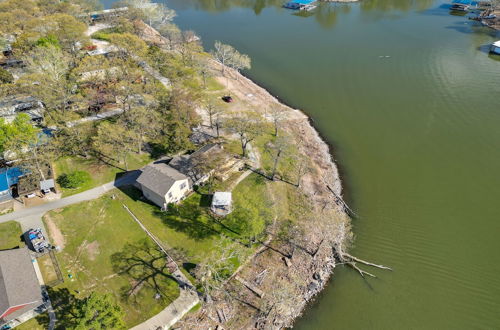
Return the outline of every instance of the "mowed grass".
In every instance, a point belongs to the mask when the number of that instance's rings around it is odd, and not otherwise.
[[[11,221],[0,224],[0,250],[13,249],[13,248],[22,247],[25,245],[21,240],[22,231],[21,226],[18,222],[14,221]]]
[[[55,266],[52,261],[49,254],[46,254],[36,259],[41,272],[45,284],[48,285],[58,280],[57,274],[55,268]]]
[[[212,218],[209,212],[210,196],[196,193],[192,194],[172,211],[163,212],[155,205],[143,198],[140,191],[132,187],[124,188],[119,197],[141,221],[167,248],[176,250],[178,258],[183,262],[197,264],[219,249],[235,239],[252,247],[250,248],[241,245],[242,255],[250,253],[254,249],[249,242],[249,237],[258,237],[262,235],[267,224],[271,223],[273,216],[271,209],[270,199],[267,193],[266,184],[259,175],[252,174],[240,183],[233,191],[233,206],[234,212],[225,218],[219,219]]]
[[[153,288],[147,285],[142,285],[130,296],[123,295],[136,283],[129,275],[117,271],[113,266],[117,254],[123,254],[132,246],[138,246],[145,240],[150,239],[124,209],[120,198],[113,198],[114,194],[122,194],[116,190],[95,200],[74,205],[48,213],[44,220],[51,221],[56,225],[59,232],[53,232],[53,226],[49,233],[52,242],[63,246],[63,250],[56,255],[64,277],[65,282],[53,290],[67,289],[73,294],[80,298],[86,297],[92,292],[111,293],[123,308],[126,314],[125,321],[128,327],[141,323],[159,312],[178,296],[179,292],[177,283],[167,278],[162,278],[162,290],[163,299],[156,300]],[[64,242],[59,242],[63,236]]]
[[[16,327],[15,329],[22,330],[44,330],[47,328],[46,327],[43,321],[41,321],[41,318],[43,317],[35,317],[37,318],[33,318],[28,321],[21,324]]]
[[[120,166],[116,167],[102,162],[93,158],[85,159],[81,157],[65,157],[58,159],[55,163],[55,170],[58,177],[63,174],[67,174],[76,171],[84,171],[90,173],[91,180],[85,183],[81,186],[75,189],[67,189],[61,188],[64,197],[79,193],[114,180],[122,173],[126,171]],[[150,155],[146,153],[140,155],[136,154],[129,155],[128,160],[128,164],[129,170],[137,169],[152,161],[152,159]]]

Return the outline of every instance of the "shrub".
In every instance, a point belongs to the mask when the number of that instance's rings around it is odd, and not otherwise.
[[[102,40],[105,41],[110,42],[109,34],[104,32],[99,31],[94,33],[91,36],[92,39]]]
[[[0,68],[0,84],[4,84],[11,83],[14,81],[14,78],[10,72],[2,68]]]
[[[57,181],[63,188],[74,189],[80,187],[85,183],[89,181],[90,181],[90,174],[84,171],[74,171],[70,173],[60,175],[57,180]]]
[[[60,49],[61,47],[58,39],[53,35],[48,35],[48,36],[40,38],[37,40],[36,45],[42,47],[54,47]]]

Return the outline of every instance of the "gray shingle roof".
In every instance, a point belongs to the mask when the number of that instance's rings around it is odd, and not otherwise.
[[[33,266],[31,258],[26,248],[0,251],[0,315],[4,313],[10,307],[36,302],[42,303],[41,288]]]
[[[137,180],[138,183],[159,195],[164,196],[168,192],[175,182],[188,179],[188,177],[166,164],[162,163],[158,163],[154,164],[151,164],[145,167],[140,175]]]
[[[180,172],[190,177],[195,181],[208,173],[201,173],[200,169],[195,168],[196,161],[196,157],[206,157],[205,161],[209,162],[214,160],[214,159],[218,154],[220,155],[223,150],[222,146],[218,144],[213,143],[204,146],[193,153],[189,155],[184,155],[173,157],[169,164],[172,167],[176,169]]]

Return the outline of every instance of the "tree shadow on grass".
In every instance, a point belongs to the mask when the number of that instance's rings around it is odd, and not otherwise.
[[[126,244],[123,251],[115,253],[111,257],[111,262],[116,273],[126,275],[129,279],[130,285],[122,287],[120,296],[123,300],[128,302],[139,303],[144,295],[144,291],[151,291],[161,299],[170,303],[175,299],[172,295],[172,286],[173,282],[177,283],[177,279],[170,274],[172,270],[165,255],[158,246],[154,245],[150,240],[146,239],[134,244]],[[145,288],[150,290],[144,290]]]
[[[177,232],[183,233],[195,240],[203,240],[220,234],[220,226],[211,220],[211,216],[201,207],[202,201],[194,198],[188,198],[178,205],[170,205],[168,211],[163,211],[158,207],[143,197],[142,192],[138,189],[131,186],[123,186],[118,188],[133,200],[142,202],[151,205],[151,214],[159,219],[168,227]],[[205,200],[203,203],[207,203]]]
[[[175,231],[184,233],[194,240],[203,240],[220,234],[216,227],[207,221],[209,216],[197,205],[195,205],[187,200],[181,205],[172,205],[166,213],[158,209],[154,211],[154,215],[160,218],[164,224]]]
[[[76,328],[78,317],[75,313],[76,306],[82,301],[71,293],[67,288],[55,289],[48,287],[47,291],[51,300],[52,305],[56,313],[57,322],[54,329],[59,330]],[[47,329],[50,321],[48,313],[42,313],[37,318],[38,323]]]
[[[201,194],[200,201],[200,202],[199,206],[202,207],[211,207],[211,206],[213,195],[209,194]]]

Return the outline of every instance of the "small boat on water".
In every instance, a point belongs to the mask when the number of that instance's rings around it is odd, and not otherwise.
[[[500,55],[500,40],[495,42],[491,45],[490,49],[490,52],[496,54]]]

